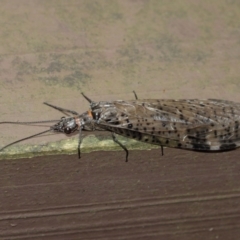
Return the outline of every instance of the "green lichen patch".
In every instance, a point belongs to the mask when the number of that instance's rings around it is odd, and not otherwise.
[[[29,158],[39,156],[53,155],[62,154],[75,154],[77,159],[77,153],[78,137],[69,138],[68,139],[50,143],[42,145],[43,144],[37,145],[18,145],[12,146],[4,150],[0,154],[0,159],[8,159]],[[122,150],[120,146],[113,142],[113,140],[109,137],[98,135],[89,135],[83,139],[81,146],[81,153],[87,153],[95,151],[113,151]],[[149,149],[158,148],[160,147],[156,146],[139,142],[132,139],[128,139],[124,137],[119,136],[118,140],[123,144],[130,150],[145,150]]]

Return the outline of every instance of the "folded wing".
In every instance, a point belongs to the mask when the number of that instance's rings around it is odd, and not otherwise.
[[[214,99],[204,100],[191,99],[187,100],[157,100],[145,99],[147,100],[125,101],[117,101],[113,102],[114,107],[111,111],[107,108],[98,122],[99,126],[105,129],[116,132],[118,134],[137,139],[138,140],[160,145],[165,145],[171,147],[209,151],[225,150],[232,149],[240,146],[240,131],[239,127],[240,115],[240,104],[234,102]]]

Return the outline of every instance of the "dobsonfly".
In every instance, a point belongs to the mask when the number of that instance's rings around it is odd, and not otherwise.
[[[68,134],[79,131],[78,152],[78,156],[80,159],[80,147],[82,140],[82,130],[87,130],[91,131],[98,130],[104,130],[112,132],[113,141],[120,145],[126,153],[126,163],[128,160],[128,150],[122,143],[117,140],[115,134],[120,135],[140,141],[161,146],[163,156],[163,146],[191,150],[203,151],[207,152],[233,150],[240,146],[240,131],[239,127],[240,115],[240,103],[230,101],[215,99],[202,100],[194,99],[182,99],[178,100],[168,99],[150,99],[140,100],[134,91],[135,100],[127,101],[119,100],[94,102],[82,93],[83,97],[90,103],[90,110],[80,114],[74,111],[58,107],[45,102],[46,105],[67,114],[71,114],[73,116],[63,118],[47,130],[11,143],[0,149],[0,151],[16,143],[48,132],[58,132]],[[30,124],[48,122],[56,122],[54,119],[49,121],[29,122],[0,122],[0,124]]]

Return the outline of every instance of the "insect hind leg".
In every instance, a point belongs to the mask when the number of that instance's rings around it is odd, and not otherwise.
[[[64,113],[70,113],[74,115],[79,115],[79,113],[75,112],[76,111],[66,109],[59,107],[56,106],[48,103],[46,102],[44,102],[44,104],[55,109],[60,111]]]
[[[135,95],[135,100],[138,100],[138,97],[135,91],[133,91],[134,97]]]
[[[112,131],[112,137],[114,142],[118,144],[120,147],[121,145],[121,147],[126,153],[126,162],[128,162],[128,151],[126,147],[121,143],[117,140],[115,135]]]
[[[161,145],[161,149],[162,157],[164,155],[163,146],[164,145]]]

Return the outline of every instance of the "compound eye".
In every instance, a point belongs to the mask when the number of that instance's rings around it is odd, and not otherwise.
[[[67,127],[65,128],[64,129],[64,133],[66,134],[68,134],[72,133],[72,129],[68,127]]]
[[[70,134],[74,132],[77,128],[78,124],[77,126],[75,119],[68,119],[68,121],[64,123],[63,132],[66,134]]]

